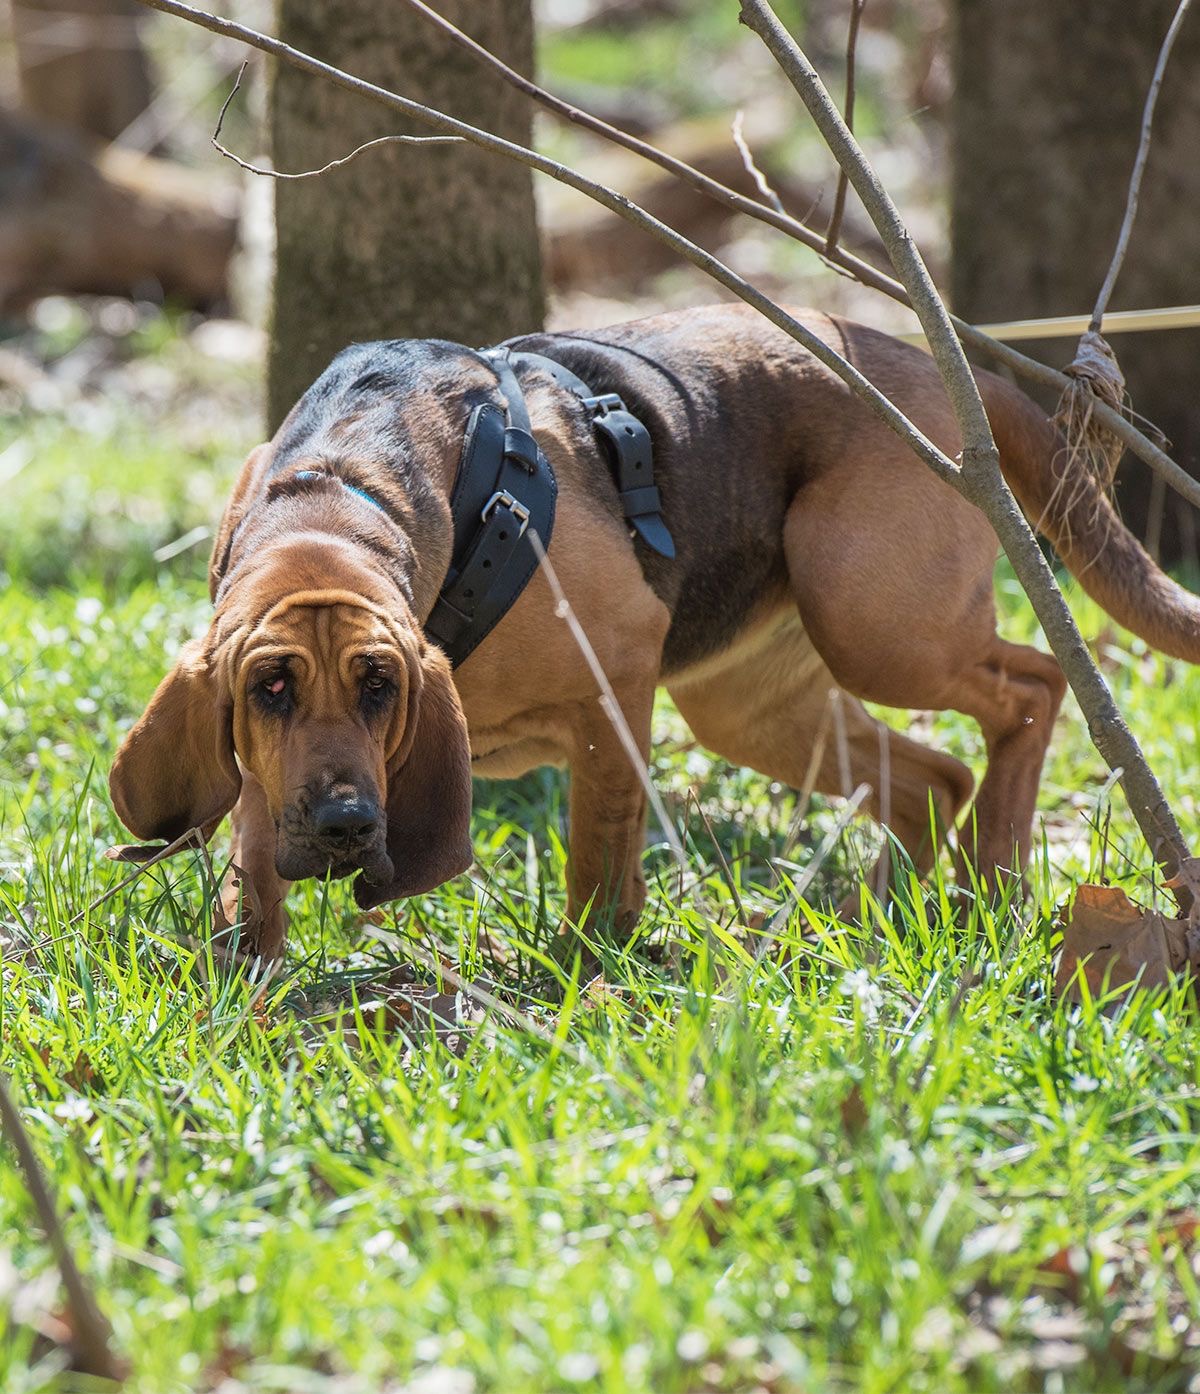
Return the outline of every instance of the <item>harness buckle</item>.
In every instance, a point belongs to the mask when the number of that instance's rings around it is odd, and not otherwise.
[[[488,500],[481,511],[481,521],[487,522],[497,507],[506,507],[520,523],[519,537],[524,535],[530,521],[530,510],[522,504],[507,490],[498,490]]]
[[[582,398],[583,404],[595,418],[606,414],[610,411],[622,411],[626,409],[622,398],[617,393],[607,393]]]

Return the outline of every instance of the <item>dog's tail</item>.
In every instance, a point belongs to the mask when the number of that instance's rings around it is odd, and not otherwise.
[[[1002,379],[981,372],[978,381],[1000,453],[1002,471],[1031,524],[1049,540],[1084,590],[1115,620],[1161,652],[1196,663],[1200,662],[1200,599],[1167,577],[1121,521],[1099,481],[1068,451],[1065,440],[1037,406],[1020,391]]]

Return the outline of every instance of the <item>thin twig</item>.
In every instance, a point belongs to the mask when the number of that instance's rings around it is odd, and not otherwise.
[[[1167,62],[1191,0],[1180,0],[1177,9],[1160,48],[1151,84],[1144,105],[1139,144],[1129,184],[1124,214],[1113,256],[1093,310],[1089,330],[1100,334],[1102,320],[1126,255],[1138,206],[1141,185],[1150,149],[1154,113]]]
[[[846,92],[844,106],[844,117],[847,129],[852,132],[854,128],[855,84],[856,72],[856,49],[860,23],[866,0],[852,0],[846,55]],[[834,204],[826,237],[825,255],[832,258],[837,248],[844,212],[848,183],[846,168],[842,167],[839,172]]]
[[[364,152],[379,146],[391,144],[423,145],[442,144],[463,144],[462,138],[457,136],[430,136],[394,135],[379,137],[364,143],[343,157],[335,159],[318,168],[294,173],[277,171],[249,163],[224,146],[219,139],[227,110],[240,88],[248,64],[243,62],[233,85],[220,110],[215,129],[210,139],[213,146],[219,153],[243,169],[253,174],[278,180],[303,180],[319,177],[335,169],[348,165]]]
[[[822,868],[845,829],[856,815],[862,803],[872,792],[870,785],[865,783],[858,786],[840,811],[834,824],[827,833],[814,855],[792,887],[786,903],[774,914],[763,931],[761,942],[756,949],[755,958],[760,960],[779,935],[788,918]]]
[[[744,134],[744,112],[740,109],[736,112],[731,128],[732,138],[741,157],[744,166],[762,195],[779,213],[787,215],[781,199],[756,162]]]
[[[69,1308],[74,1360],[80,1372],[118,1384],[123,1383],[124,1369],[111,1350],[111,1328],[78,1266],[62,1227],[47,1180],[4,1077],[0,1075],[0,1125],[17,1155],[41,1226],[49,1242],[59,1269]]]
[[[884,722],[878,722],[877,727],[879,746],[879,824],[884,833],[884,843],[880,858],[875,891],[877,900],[883,903],[887,896],[890,877],[892,844],[889,833],[891,814],[891,769],[890,744],[891,730]]]
[[[643,756],[625,718],[610,682],[585,632],[568,600],[536,530],[530,528],[528,535],[555,598],[557,615],[565,621],[601,692],[600,704],[613,727],[635,773],[640,781],[682,874],[687,869],[686,854],[679,834],[651,778]]]
[[[175,840],[139,864],[136,870],[129,876],[105,892],[72,918],[68,923],[68,928],[72,928],[100,906],[138,880],[152,867],[183,850],[191,842],[196,841],[199,845],[203,845],[203,830],[198,826],[190,829]]]

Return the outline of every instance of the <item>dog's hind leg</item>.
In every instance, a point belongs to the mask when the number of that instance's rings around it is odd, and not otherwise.
[[[970,816],[960,835],[960,852],[988,883],[1023,870],[1028,857],[1040,778],[1056,715],[1066,690],[1066,680],[1055,658],[1032,648],[996,639],[984,659],[962,674],[948,698],[948,704],[978,720],[987,745],[987,767]]]
[[[987,882],[1021,870],[1027,857],[1041,769],[1066,683],[1055,659],[1034,649],[1005,642],[996,633],[992,580],[998,543],[985,518],[929,472],[904,461],[904,451],[883,441],[862,463],[803,489],[788,514],[784,537],[793,592],[812,642],[841,686],[861,699],[904,708],[961,711],[979,722],[987,745],[988,765],[962,851]]]
[[[970,796],[973,782],[969,770],[958,761],[894,731],[871,716],[858,700],[842,691],[795,618],[789,620],[766,634],[765,640],[719,670],[667,684],[670,694],[699,742],[722,757],[798,789],[811,788],[826,794],[848,796],[862,783],[870,787],[865,809],[878,821],[884,823],[920,873],[930,870],[941,840]]]

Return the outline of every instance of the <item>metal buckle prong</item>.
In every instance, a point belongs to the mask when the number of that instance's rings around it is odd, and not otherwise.
[[[516,517],[520,524],[519,536],[523,536],[528,526],[530,518],[530,510],[522,504],[507,490],[498,490],[488,499],[481,512],[481,520],[486,523],[497,507],[504,506]]]
[[[625,405],[622,398],[617,393],[607,393],[583,398],[583,404],[594,417],[605,415],[610,411],[625,411]]]

